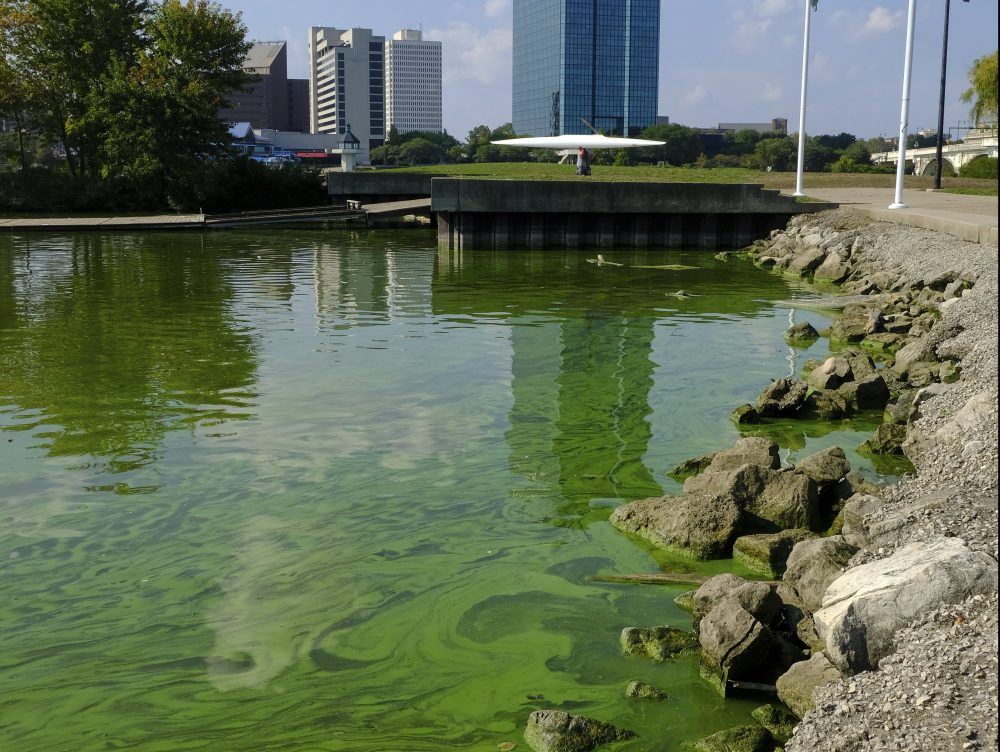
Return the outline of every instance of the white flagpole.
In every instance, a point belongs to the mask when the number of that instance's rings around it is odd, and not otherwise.
[[[906,146],[911,77],[916,6],[916,0],[909,0],[905,52],[901,113],[899,136],[897,173],[894,202],[889,205],[888,209],[897,209],[908,208],[903,201],[903,191],[906,157]]]
[[[796,185],[794,196],[804,196],[803,189],[804,156],[805,144],[806,103],[810,29],[811,0],[805,0],[804,40],[803,45],[800,104],[800,116],[798,140],[798,151]]]

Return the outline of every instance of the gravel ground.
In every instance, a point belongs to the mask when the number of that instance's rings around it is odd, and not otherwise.
[[[926,388],[920,398],[918,418],[909,426],[906,451],[918,472],[883,490],[884,504],[869,516],[868,521],[896,518],[903,522],[893,533],[857,555],[851,565],[886,557],[900,544],[958,536],[972,548],[997,558],[998,447],[997,442],[998,288],[996,247],[969,243],[931,231],[882,223],[863,224],[841,212],[829,212],[806,219],[803,224],[860,228],[862,257],[876,268],[913,279],[929,279],[946,272],[966,273],[975,278],[975,286],[947,309],[930,334],[940,355],[961,356],[961,380]],[[997,750],[997,599],[979,596],[957,606],[944,606],[897,635],[898,652],[883,661],[878,671],[864,673],[817,691],[817,708],[806,716],[787,747],[788,752],[906,750],[916,752],[947,752],[951,750]]]

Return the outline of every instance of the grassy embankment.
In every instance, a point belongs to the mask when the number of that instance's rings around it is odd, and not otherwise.
[[[795,173],[764,172],[740,168],[698,168],[643,166],[616,166],[594,165],[592,179],[616,182],[693,182],[716,183],[757,183],[773,189],[792,189],[795,185]],[[547,163],[472,163],[400,168],[399,172],[421,172],[444,176],[498,178],[538,180],[576,179],[575,166]],[[806,188],[892,188],[895,184],[895,174],[838,173],[805,173]],[[955,177],[943,179],[943,184],[947,192],[981,195],[997,195],[997,184],[994,180]],[[906,176],[906,188],[922,190],[933,187],[933,178],[929,176]]]

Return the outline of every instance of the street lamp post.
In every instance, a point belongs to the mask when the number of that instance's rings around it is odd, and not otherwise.
[[[799,124],[796,187],[793,196],[804,196],[803,186],[806,110],[808,64],[810,33],[810,15],[812,7],[815,7],[816,0],[805,0],[804,40],[803,45],[800,103],[800,120]]]
[[[945,0],[941,70],[939,105],[936,151],[936,168],[934,190],[940,190],[942,186],[941,182],[943,171],[944,119],[947,61],[949,34],[950,0]]]
[[[908,8],[907,29],[905,49],[904,70],[899,136],[897,173],[894,202],[887,208],[894,209],[902,209],[908,207],[903,201],[903,185],[905,173],[905,161],[909,106],[914,34],[916,7],[916,0],[909,0]]]

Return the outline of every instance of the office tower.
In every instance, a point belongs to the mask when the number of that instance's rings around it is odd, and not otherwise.
[[[288,130],[304,133],[310,133],[310,112],[309,79],[288,79]]]
[[[600,131],[615,135],[634,135],[657,122],[660,0],[514,0],[513,79],[513,125],[516,133],[528,136],[591,133],[583,118]]]
[[[395,127],[400,133],[415,131],[431,131],[440,132],[442,128],[442,46],[440,42],[424,40],[420,30],[403,29],[395,33],[392,39],[385,42],[386,115],[387,128]]]
[[[230,97],[231,107],[219,110],[218,117],[226,122],[249,122],[253,128],[287,129],[288,123],[288,107],[287,50],[285,41],[254,43],[246,57],[244,67],[254,77],[244,91],[234,92]]]
[[[369,150],[383,144],[386,135],[384,79],[384,37],[373,35],[370,29],[356,28],[345,30],[328,27],[310,27],[309,33],[311,133],[344,134],[349,128],[362,144],[361,162],[367,162]]]

